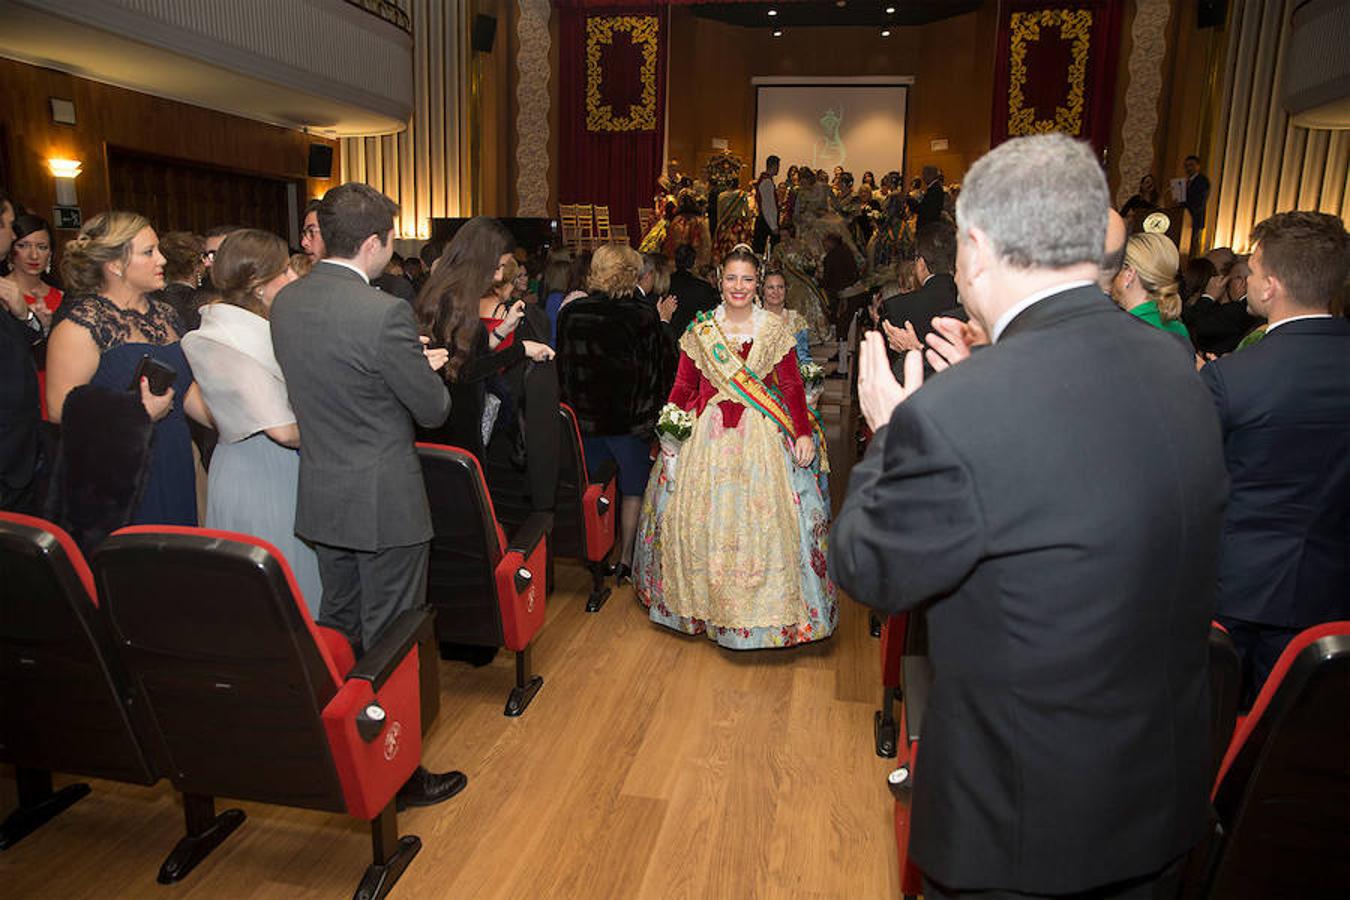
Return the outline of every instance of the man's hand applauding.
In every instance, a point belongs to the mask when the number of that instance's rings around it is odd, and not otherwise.
[[[875,432],[888,423],[896,407],[918,389],[923,383],[922,359],[918,351],[907,352],[904,362],[904,384],[897,382],[891,370],[882,337],[878,332],[870,332],[864,336],[859,359],[858,392],[861,411],[870,428]]]

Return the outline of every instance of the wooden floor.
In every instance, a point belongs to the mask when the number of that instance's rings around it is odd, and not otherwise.
[[[873,754],[872,720],[880,695],[878,646],[867,634],[867,611],[841,596],[840,629],[824,643],[791,650],[737,653],[654,626],[626,588],[616,592],[599,614],[583,612],[589,577],[576,565],[559,562],[546,625],[535,640],[534,665],[546,683],[522,718],[506,719],[501,712],[514,675],[510,653],[479,670],[462,663],[441,663],[442,713],[425,741],[423,761],[433,769],[459,768],[470,776],[466,791],[442,805],[401,815],[401,830],[421,836],[423,848],[394,891],[394,898],[889,898],[898,896],[891,799],[884,778],[895,764]],[[0,858],[0,898],[340,898],[351,896],[369,860],[368,828],[346,817],[244,803],[249,820],[182,884],[167,888],[154,883],[158,867],[182,832],[181,806],[167,781],[152,789],[94,781],[92,794]],[[836,506],[848,475],[848,408],[831,405],[826,414]],[[13,799],[12,782],[0,790],[6,808]]]
[[[823,644],[792,650],[736,653],[653,626],[628,589],[618,591],[598,614],[584,613],[585,573],[561,562],[546,626],[537,638],[534,663],[547,682],[522,718],[501,716],[513,675],[509,653],[477,671],[462,663],[442,663],[442,715],[425,741],[424,760],[433,769],[459,768],[470,776],[465,792],[440,806],[401,815],[402,830],[420,836],[424,847],[395,890],[396,898],[753,898],[883,898],[898,896],[890,798],[884,776],[894,764],[873,755],[871,725],[879,694],[878,644],[868,636],[866,611],[843,599],[839,632]],[[92,794],[0,858],[0,898],[333,898],[351,896],[368,860],[369,840],[365,825],[345,817],[244,803],[249,819],[196,872],[174,888],[155,884],[157,868],[182,831],[180,807],[167,781],[151,789],[94,781]]]

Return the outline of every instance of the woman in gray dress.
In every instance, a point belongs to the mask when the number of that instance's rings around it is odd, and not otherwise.
[[[316,617],[322,592],[314,551],[294,534],[300,436],[282,373],[273,353],[268,317],[274,297],[295,278],[286,244],[277,236],[260,230],[240,230],[229,235],[217,251],[210,274],[218,298],[201,309],[201,327],[184,337],[182,344],[220,435],[209,472],[206,527],[254,535],[274,545],[289,562],[310,613]]]

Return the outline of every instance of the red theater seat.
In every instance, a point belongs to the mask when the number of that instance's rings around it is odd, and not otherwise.
[[[149,732],[143,697],[126,675],[98,604],[92,575],[78,547],[64,530],[42,519],[0,512],[0,762],[14,764],[20,805],[0,825],[0,849],[7,849],[91,792],[87,784],[78,783],[53,791],[53,771],[148,785],[160,779],[145,739]]]
[[[545,618],[547,547],[550,516],[536,512],[514,530],[509,541],[497,518],[477,459],[465,450],[442,445],[418,444],[434,529],[428,577],[428,599],[435,612],[435,634],[441,642],[505,648],[515,652],[516,684],[510,694],[503,714],[516,717],[523,712],[543,684],[543,678],[530,672],[530,644]]]
[[[1304,631],[1287,646],[1262,689],[1250,713],[1239,723],[1220,765],[1213,798],[1218,822],[1208,844],[1199,851],[1206,864],[1190,867],[1184,896],[1238,900],[1279,897],[1302,898],[1344,897],[1350,884],[1350,683],[1350,621],[1328,623]]]
[[[894,710],[895,703],[902,698],[901,681],[901,664],[904,653],[909,613],[900,613],[889,617],[881,627],[879,650],[881,659],[882,684],[883,688],[881,707],[874,715],[874,741],[877,755],[884,758],[894,758],[897,754],[898,727]]]
[[[286,561],[274,547],[251,536],[192,528],[156,526],[127,528],[113,534],[93,555],[94,572],[112,635],[134,686],[146,700],[152,750],[183,797],[188,832],[161,867],[160,883],[177,882],[245,819],[236,808],[215,815],[213,798],[221,796],[348,814],[372,823],[374,859],[362,879],[357,896],[383,897],[420,849],[417,836],[398,837],[395,796],[420,762],[421,741],[416,640],[430,613],[424,609],[404,612],[354,666],[345,639],[313,623]]]
[[[559,470],[552,528],[549,533],[550,555],[581,561],[592,572],[592,589],[585,605],[588,612],[597,612],[611,594],[604,582],[604,563],[615,542],[616,469],[612,460],[603,465],[593,479],[589,476],[579,429],[574,411],[563,403],[560,408]],[[507,529],[513,531],[521,527],[532,512],[527,482],[524,474],[507,461],[494,456],[487,462],[486,477],[497,515]]]

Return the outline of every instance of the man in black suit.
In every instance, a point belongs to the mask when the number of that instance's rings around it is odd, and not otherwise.
[[[451,405],[447,388],[436,372],[448,360],[446,349],[425,350],[409,303],[370,286],[391,259],[395,204],[365,184],[347,183],[327,192],[316,213],[327,253],[308,275],[280,291],[270,312],[272,340],[302,435],[295,532],[315,546],[323,589],[318,620],[369,649],[401,613],[424,605],[432,522],[414,439],[414,424],[432,428],[445,421]],[[423,806],[446,800],[465,786],[462,773],[433,774],[420,766],[398,795],[400,804]]]
[[[1210,191],[1210,181],[1201,171],[1201,162],[1198,156],[1190,155],[1185,158],[1183,165],[1186,181],[1184,204],[1191,213],[1193,233],[1198,236],[1205,226],[1206,208]]]
[[[1350,266],[1350,237],[1339,217],[1320,213],[1292,212],[1275,215],[1258,225],[1252,234],[1257,246],[1250,259],[1250,302],[1270,323],[1261,342],[1205,366],[1201,374],[1217,405],[1232,488],[1225,520],[1220,558],[1218,612],[1244,662],[1244,698],[1251,703],[1288,641],[1301,630],[1350,615],[1350,321],[1330,315],[1331,301],[1342,291]]]
[[[1008,140],[972,166],[957,205],[958,247],[956,279],[963,302],[995,342],[924,386],[917,352],[906,359],[904,386],[893,378],[878,335],[867,335],[860,364],[859,399],[876,438],[850,479],[849,494],[831,535],[828,565],[833,579],[856,599],[888,613],[925,608],[933,681],[922,723],[922,748],[914,765],[912,855],[924,873],[927,898],[1028,896],[1163,897],[1179,880],[1182,859],[1206,829],[1211,762],[1208,729],[1207,642],[1226,484],[1217,416],[1189,356],[1172,336],[1119,313],[1096,286],[1110,197],[1091,147],[1060,134]]]
[[[676,308],[671,319],[671,331],[676,341],[683,335],[689,325],[700,312],[711,311],[720,303],[720,296],[712,285],[692,272],[697,256],[695,248],[689,244],[683,244],[676,248],[674,260],[676,269],[671,275],[669,292],[676,298]]]
[[[923,167],[923,180],[926,186],[923,196],[914,207],[917,217],[916,228],[920,229],[940,221],[945,203],[945,193],[943,187],[944,174],[936,166],[928,165]]]
[[[1250,270],[1248,258],[1237,256],[1226,271],[1220,298],[1211,298],[1207,293],[1193,306],[1187,326],[1196,349],[1205,354],[1223,355],[1233,352],[1245,336],[1261,323],[1261,318],[1254,314],[1248,302],[1248,281]]]
[[[918,230],[915,241],[915,274],[921,281],[920,288],[912,292],[895,295],[883,301],[884,318],[892,328],[910,332],[910,340],[923,344],[932,329],[932,319],[936,316],[950,316],[959,310],[957,291],[953,275],[956,256],[956,231],[953,225],[942,220]],[[896,356],[895,363],[898,368],[903,357]]]
[[[44,334],[41,323],[30,309],[19,286],[11,278],[0,278],[0,509],[29,514],[38,514],[41,417],[33,347],[42,341]],[[13,240],[14,204],[0,188],[0,259],[8,256]]]

